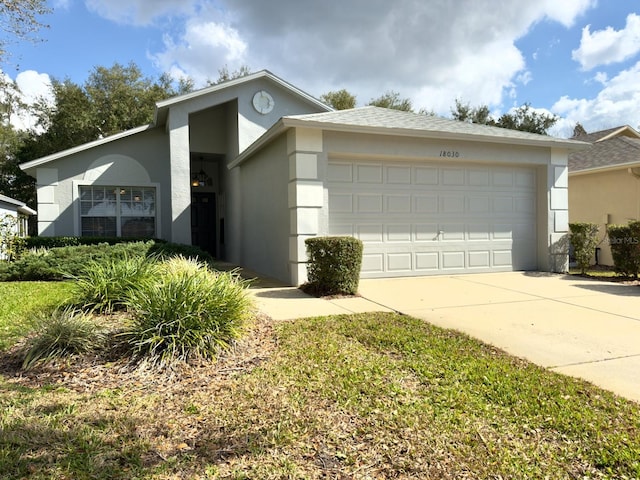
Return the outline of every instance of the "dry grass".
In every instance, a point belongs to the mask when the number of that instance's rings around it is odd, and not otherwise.
[[[120,360],[106,357],[82,357],[26,372],[18,370],[14,355],[19,345],[4,354],[0,382],[0,478],[116,479],[319,478],[357,479],[538,478],[634,478],[640,476],[640,407],[583,382],[546,371],[455,333],[431,327],[416,319],[390,314],[366,314],[302,320],[275,325],[266,318],[257,319],[248,337],[216,364],[185,365],[161,372],[137,369]]]

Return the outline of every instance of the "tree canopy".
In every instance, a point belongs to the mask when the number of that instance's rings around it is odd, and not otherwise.
[[[0,63],[4,62],[7,56],[6,45],[12,41],[29,40],[34,40],[33,35],[42,28],[47,26],[40,21],[39,17],[52,11],[46,5],[46,0],[0,0]]]
[[[386,108],[399,110],[409,112],[413,111],[411,100],[407,98],[401,98],[399,92],[392,91],[388,91],[379,97],[370,101],[368,105],[372,106],[376,106]]]
[[[487,105],[482,105],[474,108],[456,98],[455,107],[451,109],[452,119],[471,123],[475,123],[546,135],[551,127],[558,121],[558,117],[534,110],[528,102],[511,111],[503,114],[497,119],[493,118]]]
[[[340,89],[342,90],[328,92],[320,96],[320,100],[324,103],[328,105],[337,110],[344,110],[348,109],[355,108],[356,104],[356,96],[352,94],[345,89]]]

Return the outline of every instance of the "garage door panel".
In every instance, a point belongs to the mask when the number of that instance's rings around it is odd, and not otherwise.
[[[372,194],[357,194],[356,197],[356,213],[382,213],[383,211],[382,204],[383,206],[383,199],[382,195]]]
[[[385,170],[386,174],[387,183],[391,185],[407,185],[411,184],[411,167],[407,166],[387,166]]]
[[[536,175],[533,169],[468,165],[412,165],[368,161],[364,162],[331,162],[329,169],[329,233],[335,235],[352,235],[363,240],[364,246],[362,276],[367,277],[419,275],[455,272],[504,271],[515,269],[534,269],[536,265]]]
[[[438,168],[432,167],[415,167],[415,185],[428,185],[432,186],[434,185],[438,185],[439,181],[439,172]]]
[[[386,207],[386,212],[391,213],[396,213],[400,214],[405,213],[411,213],[411,195],[385,195]]]
[[[328,182],[335,183],[353,183],[353,164],[349,163],[330,163],[328,167],[327,174],[327,178]]]
[[[491,256],[491,252],[488,250],[480,250],[476,251],[468,251],[468,268],[489,268],[491,265],[490,260]]]
[[[413,269],[413,265],[412,258],[413,256],[411,252],[404,252],[400,253],[390,253],[386,256],[387,260],[387,271],[392,272],[411,272]]]
[[[377,184],[381,184],[383,180],[383,169],[382,165],[356,165],[356,183]]]

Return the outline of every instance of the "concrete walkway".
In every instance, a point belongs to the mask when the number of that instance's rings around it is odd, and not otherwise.
[[[274,284],[258,284],[252,291],[256,298],[259,308],[274,319],[283,319],[371,311],[396,311],[426,320],[436,325],[461,331],[513,354],[555,371],[582,378],[630,399],[640,401],[640,287],[560,275],[529,272],[361,280],[359,291],[362,297],[326,300],[309,297],[295,288]]]

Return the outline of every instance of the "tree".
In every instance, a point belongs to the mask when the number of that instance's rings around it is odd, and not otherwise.
[[[578,122],[575,126],[573,132],[572,138],[576,138],[587,135],[587,132],[582,125]]]
[[[501,116],[495,125],[505,128],[546,135],[549,129],[558,121],[558,117],[544,113],[537,112],[531,108],[530,103],[526,103],[516,109],[511,113],[506,113]]]
[[[386,108],[399,110],[409,112],[413,112],[411,101],[407,98],[401,99],[399,93],[394,91],[389,91],[379,97],[371,100],[368,105],[381,107]]]
[[[53,153],[149,123],[153,120],[156,102],[186,92],[182,90],[191,88],[192,83],[185,81],[179,83],[177,89],[173,87],[170,77],[163,75],[157,80],[144,77],[138,66],[132,63],[126,66],[116,63],[111,68],[101,67],[94,68],[84,85],[79,85],[68,79],[63,81],[53,80],[52,85],[54,99],[53,106],[41,100],[34,106],[39,132],[31,132],[19,155],[22,162]]]
[[[24,107],[19,90],[15,82],[6,77],[0,77],[0,193],[25,202],[34,206],[35,192],[34,187],[35,181],[19,169],[16,154],[23,144],[26,134],[15,129],[11,123],[11,115],[19,109]]]
[[[484,105],[477,107],[472,107],[467,103],[463,104],[461,100],[457,99],[455,101],[455,110],[451,108],[452,118],[455,120],[471,123],[490,125],[495,125],[495,121],[491,118],[488,106]]]
[[[558,121],[558,117],[535,111],[528,102],[512,111],[504,114],[496,120],[491,116],[488,106],[484,105],[477,107],[472,107],[468,104],[464,104],[456,98],[455,107],[451,109],[452,119],[466,122],[500,127],[515,130],[546,135],[549,129]]]
[[[0,62],[5,61],[7,56],[6,45],[13,40],[33,40],[33,35],[45,25],[41,23],[38,17],[51,11],[46,5],[46,0],[0,0]]]
[[[340,89],[342,90],[328,92],[320,96],[320,100],[324,103],[328,105],[337,110],[343,110],[355,108],[356,104],[356,96],[351,94],[345,89]]]
[[[242,65],[236,70],[232,72],[229,72],[227,64],[218,70],[219,76],[216,81],[207,80],[207,86],[216,85],[221,83],[227,81],[239,78],[250,75],[252,73],[250,67],[246,65]]]

